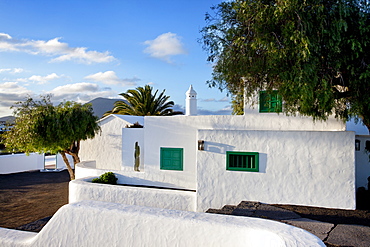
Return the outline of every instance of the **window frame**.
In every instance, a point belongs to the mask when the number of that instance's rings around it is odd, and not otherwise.
[[[255,172],[259,172],[259,153],[257,152],[251,152],[233,151],[227,151],[226,154],[226,170],[233,171],[240,171]],[[231,159],[230,155],[252,156],[253,158],[254,156],[254,168],[242,167],[234,167],[230,166]]]
[[[262,113],[278,113],[282,112],[282,97],[279,95],[277,90],[272,90],[274,91],[260,91],[259,94],[259,112]],[[273,106],[271,105],[275,104],[275,106]]]
[[[184,161],[183,148],[178,148],[164,147],[160,147],[160,170],[170,170],[179,171],[183,171],[184,163]],[[165,158],[164,156],[164,152],[168,151],[173,151],[171,152],[179,151],[180,155],[180,166],[164,166],[164,162]]]

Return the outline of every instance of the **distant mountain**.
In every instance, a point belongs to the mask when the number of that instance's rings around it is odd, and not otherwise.
[[[116,101],[124,101],[120,99],[113,99],[103,98],[99,97],[87,102],[92,104],[92,109],[93,107],[94,114],[100,118],[102,118],[103,114],[108,111],[112,110]]]
[[[15,117],[13,116],[3,116],[5,117],[0,117],[0,123],[5,123],[3,124],[8,123],[14,123],[15,121]]]

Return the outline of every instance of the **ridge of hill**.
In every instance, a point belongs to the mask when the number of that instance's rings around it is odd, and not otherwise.
[[[124,101],[120,99],[112,99],[99,97],[87,102],[88,103],[92,104],[92,109],[93,107],[94,114],[100,118],[102,118],[103,114],[108,111],[112,110],[116,101]]]

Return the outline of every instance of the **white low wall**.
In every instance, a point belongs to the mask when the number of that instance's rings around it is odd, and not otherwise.
[[[88,178],[72,180],[69,184],[69,203],[80,202],[80,201],[89,200],[111,202],[130,205],[135,205],[171,209],[189,211],[196,211],[196,193],[197,192],[154,188],[140,187],[135,187],[120,185],[113,185],[96,183],[92,183],[93,176]]]
[[[60,208],[39,234],[0,228],[0,246],[5,247],[30,246],[34,247],[55,246],[157,246],[240,246],[289,246],[293,247],[300,246],[325,246],[320,239],[304,230],[288,225],[273,221],[256,218],[240,217],[169,210],[91,201],[87,201],[66,205]]]
[[[8,174],[22,172],[35,170],[39,170],[44,168],[44,154],[42,154],[32,153],[28,155],[24,154],[18,154],[0,155],[0,174]]]
[[[65,163],[63,158],[62,158],[61,154],[58,153],[56,156],[56,168],[60,170],[68,169],[67,168],[67,167]],[[74,164],[73,157],[71,155],[67,154],[66,155],[66,156],[72,169],[74,169]]]

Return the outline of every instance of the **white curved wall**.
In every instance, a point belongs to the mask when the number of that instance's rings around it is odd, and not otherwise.
[[[0,228],[0,246],[7,247],[30,246],[34,247],[55,246],[154,246],[160,247],[165,246],[245,246],[287,246],[291,247],[302,246],[325,246],[320,239],[304,230],[278,222],[256,218],[240,217],[160,209],[92,201],[86,201],[78,203],[68,204],[60,208],[39,234]]]
[[[69,203],[80,202],[80,201],[89,200],[112,202],[129,205],[135,205],[171,209],[189,211],[195,211],[196,203],[196,192],[165,189],[160,189],[141,187],[134,187],[119,185],[111,185],[96,183],[91,183],[92,177],[89,178],[79,179],[74,180],[69,183]]]

